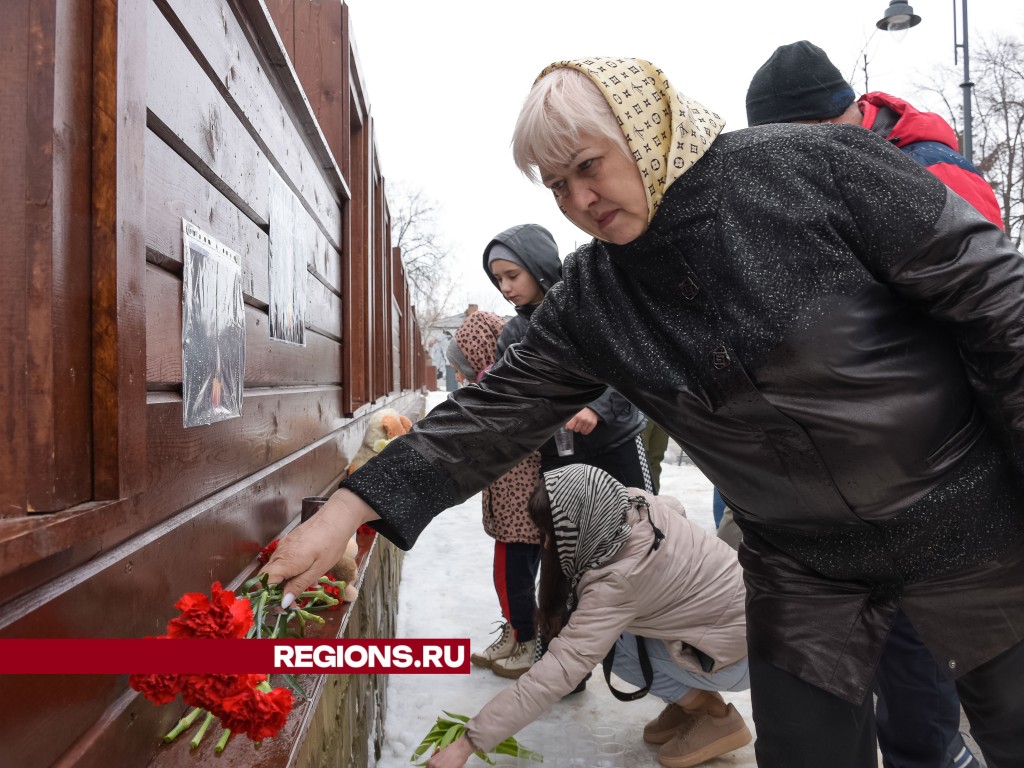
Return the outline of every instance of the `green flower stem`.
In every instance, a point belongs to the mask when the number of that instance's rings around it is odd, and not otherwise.
[[[314,591],[309,591],[303,592],[300,596],[300,598],[312,598],[314,601],[322,603],[328,606],[338,605],[339,601],[326,593],[324,589],[321,588]]]
[[[258,606],[258,611],[254,614],[260,617],[260,621],[258,622],[262,628],[262,620],[268,599],[268,595],[265,590],[260,596]]]
[[[190,748],[195,749],[198,747],[205,733],[212,722],[215,718],[213,714],[208,712],[203,722],[195,735],[190,742]]]
[[[301,609],[296,609],[296,613],[299,615],[300,623],[304,623],[306,621],[313,621],[319,624],[326,624],[325,619],[317,615]]]
[[[215,752],[219,754],[225,749],[229,740],[231,736],[231,730],[225,729],[217,743],[215,748]]]
[[[202,708],[196,707],[185,716],[181,718],[175,727],[162,738],[166,744],[172,741],[185,730],[190,727],[200,714],[205,711]]]

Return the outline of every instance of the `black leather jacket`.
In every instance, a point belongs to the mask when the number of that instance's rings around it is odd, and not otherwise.
[[[565,260],[563,281],[549,292],[524,339],[492,370],[486,387],[458,393],[346,482],[382,515],[381,531],[408,547],[434,514],[470,495],[506,469],[607,384],[618,390],[669,432],[727,499],[745,533],[741,553],[748,593],[750,651],[851,702],[866,696],[891,617],[901,605],[931,649],[954,676],[989,660],[1024,637],[1024,492],[1019,447],[1024,430],[1024,260],[1001,231],[897,149],[860,127],[774,125],[722,134],[703,158],[671,186],[647,233],[625,247],[592,242]]]

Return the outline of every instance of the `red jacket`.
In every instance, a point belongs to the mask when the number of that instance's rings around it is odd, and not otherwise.
[[[862,114],[862,126],[879,134],[909,155],[970,203],[984,216],[999,227],[1004,228],[999,205],[991,187],[985,180],[978,169],[957,151],[957,137],[951,126],[938,114],[920,111],[905,101],[882,92],[864,94],[858,101]]]

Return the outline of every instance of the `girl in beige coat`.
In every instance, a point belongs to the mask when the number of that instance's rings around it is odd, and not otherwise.
[[[643,729],[646,742],[660,745],[658,761],[668,768],[686,768],[746,745],[752,737],[739,714],[716,693],[720,690],[741,690],[748,687],[744,612],[745,592],[735,551],[688,520],[679,501],[623,486],[602,470],[586,465],[572,465],[547,472],[530,502],[530,512],[541,534],[542,550],[539,614],[541,632],[553,638],[546,654],[517,682],[494,697],[467,725],[466,735],[430,759],[429,768],[460,768],[475,750],[487,751],[540,716],[602,662],[607,680],[611,672],[641,689],[632,695],[613,691],[622,700],[638,698],[649,690],[667,702],[666,709]]]

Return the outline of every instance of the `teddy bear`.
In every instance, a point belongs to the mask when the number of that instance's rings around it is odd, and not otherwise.
[[[407,433],[412,428],[410,419],[391,408],[382,408],[375,411],[369,416],[368,423],[361,445],[349,466],[349,474],[355,471],[383,449],[390,441],[399,436]]]
[[[357,575],[357,561],[358,547],[356,538],[353,536],[347,544],[345,553],[335,566],[331,572],[337,579],[346,583],[342,598],[346,603],[354,602],[358,595],[358,590],[354,585]]]

